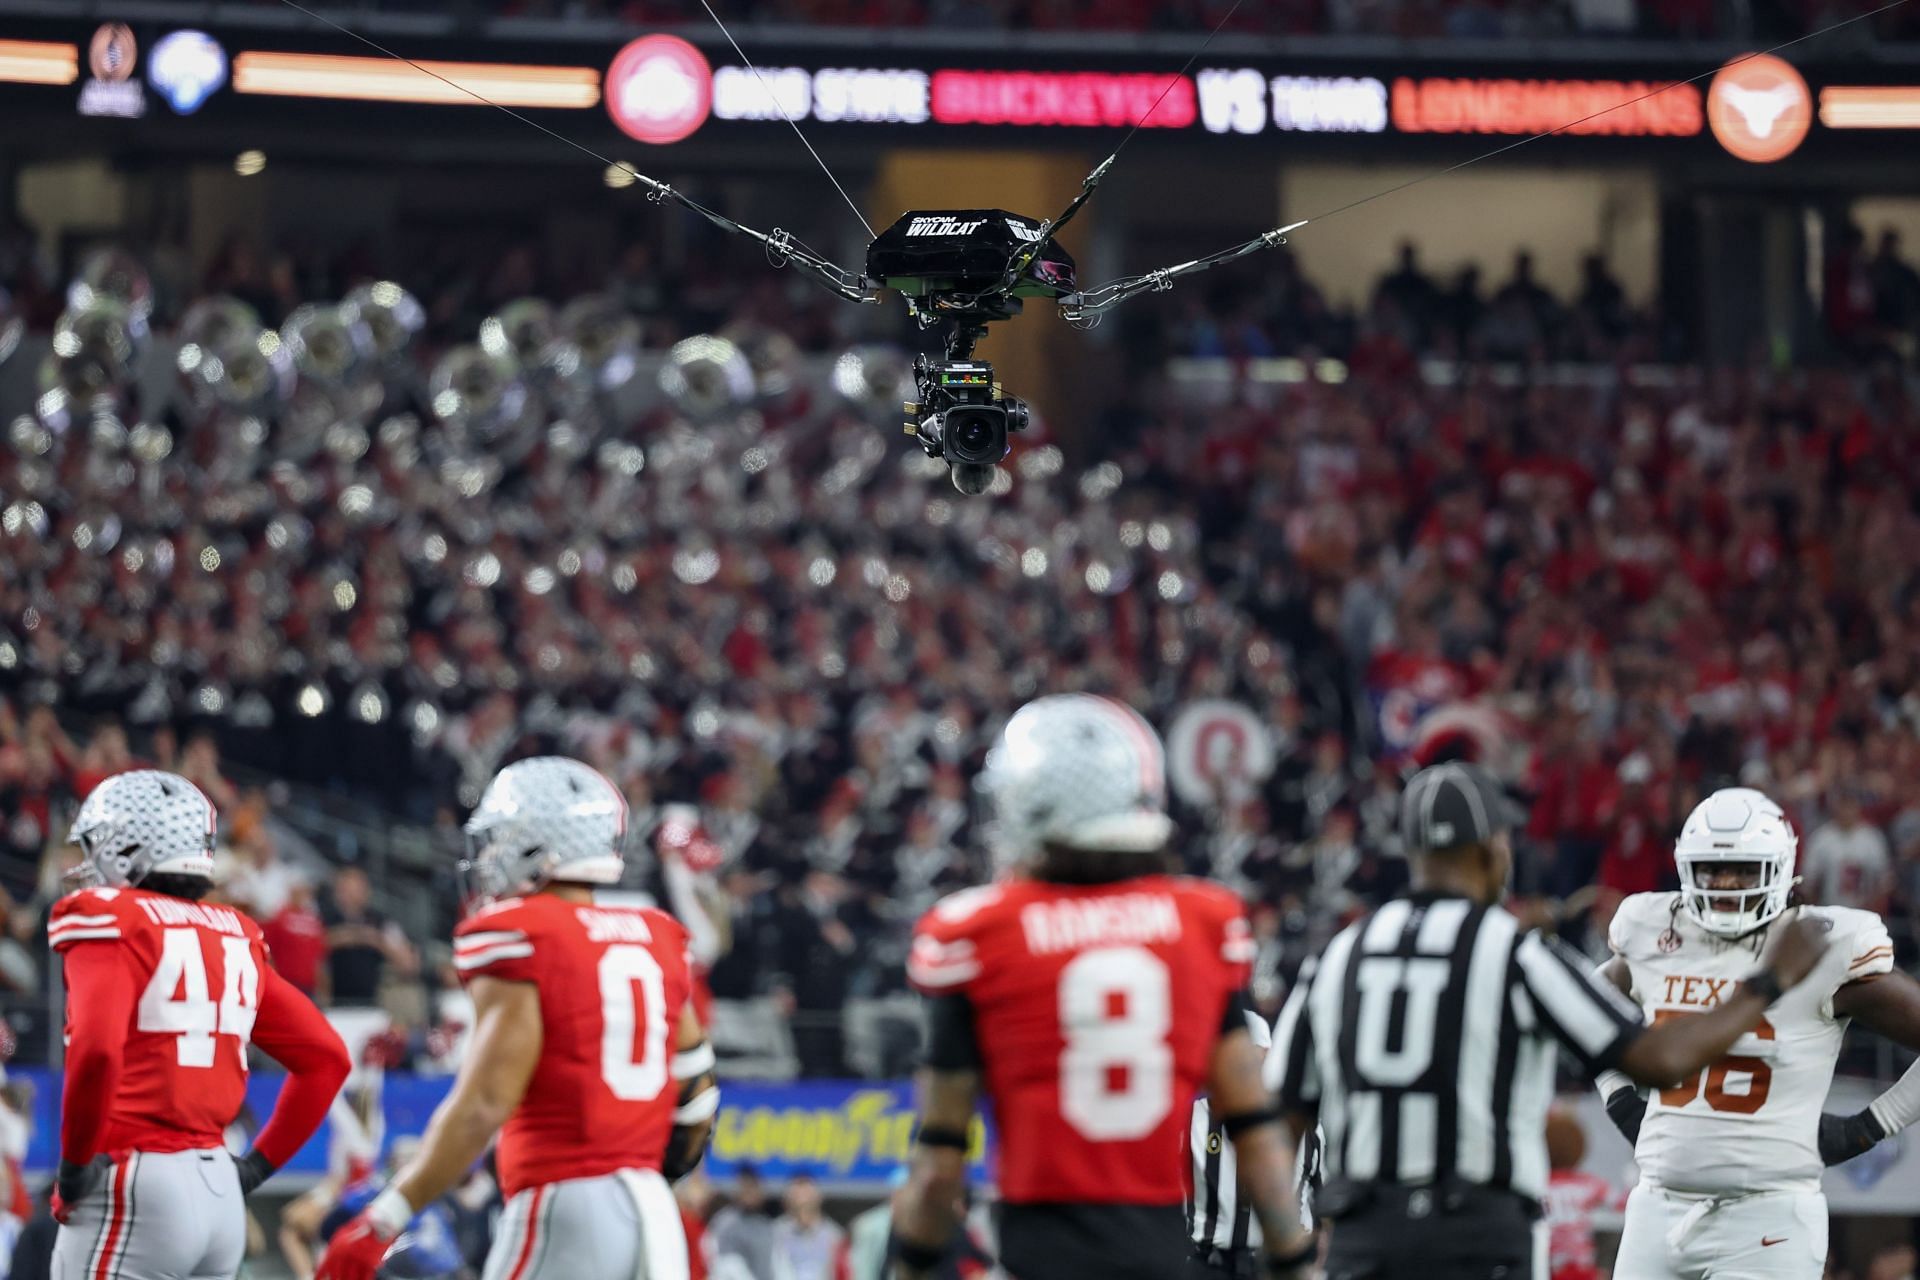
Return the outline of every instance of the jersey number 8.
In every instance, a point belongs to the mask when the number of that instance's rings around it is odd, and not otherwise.
[[[199,930],[192,928],[164,928],[160,959],[138,1002],[136,1026],[139,1032],[175,1036],[178,1065],[188,1068],[211,1068],[215,1062],[215,1034],[235,1036],[240,1066],[245,1070],[247,1050],[259,1003],[260,977],[249,940],[242,937],[222,937],[223,990],[217,1006],[211,997],[208,973]]]
[[[1060,1111],[1070,1126],[1084,1138],[1098,1142],[1134,1141],[1148,1136],[1167,1118],[1173,1107],[1173,1052],[1166,1040],[1172,1026],[1171,982],[1165,962],[1139,946],[1089,949],[1076,957],[1061,971],[1058,989],[1059,1022],[1065,1045],[1059,1064]]]

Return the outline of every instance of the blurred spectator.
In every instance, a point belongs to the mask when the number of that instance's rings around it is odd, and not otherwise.
[[[1549,1186],[1544,1199],[1544,1221],[1549,1234],[1549,1280],[1600,1280],[1594,1241],[1594,1218],[1601,1212],[1624,1208],[1625,1195],[1600,1176],[1580,1170],[1587,1146],[1585,1134],[1574,1108],[1561,1102],[1550,1110],[1547,1122],[1547,1142],[1550,1166]]]
[[[851,965],[859,943],[844,918],[849,912],[846,880],[829,872],[810,872],[800,884],[784,884],[775,891],[775,904],[769,926],[774,939],[773,980],[780,996],[795,1012],[795,1041],[805,1075],[836,1076],[845,1074],[839,1015],[847,997]]]
[[[73,772],[72,791],[74,798],[83,801],[99,783],[112,776],[138,767],[130,749],[125,728],[117,720],[105,719],[97,724]]]
[[[709,1221],[708,1234],[713,1261],[711,1280],[774,1280],[774,1213],[757,1168],[743,1163],[736,1167],[733,1193],[728,1204],[718,1210]]]
[[[364,870],[349,866],[336,871],[329,896],[319,909],[326,931],[325,993],[331,1005],[347,1007],[362,1007],[378,1005],[383,979],[389,967],[406,976],[417,968],[416,953],[400,928],[371,905],[371,888]]]
[[[774,1222],[772,1230],[772,1280],[851,1280],[845,1229],[822,1212],[822,1194],[811,1176],[796,1175],[789,1181],[785,1196],[785,1212]]]
[[[1807,843],[1802,872],[1810,897],[1821,904],[1856,908],[1885,914],[1893,887],[1893,867],[1886,837],[1881,830],[1865,821],[1861,794],[1850,786],[1841,785],[1834,794],[1832,819],[1813,832]]]
[[[1920,1256],[1911,1245],[1902,1243],[1883,1246],[1874,1253],[1865,1272],[1865,1280],[1915,1280],[1916,1269],[1920,1267]]]
[[[285,900],[280,909],[262,924],[263,935],[279,973],[301,991],[311,996],[319,989],[321,972],[329,957],[329,929],[317,907],[314,888],[302,878],[291,881]]]

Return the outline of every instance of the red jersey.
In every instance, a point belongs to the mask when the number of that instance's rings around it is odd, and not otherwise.
[[[1550,1251],[1549,1274],[1551,1280],[1597,1280],[1599,1273],[1596,1263],[1592,1220],[1595,1213],[1615,1204],[1617,1198],[1611,1185],[1598,1175],[1576,1170],[1555,1170],[1551,1174],[1544,1202],[1545,1220],[1549,1230]]]
[[[1008,1203],[1177,1204],[1183,1202],[1184,1138],[1195,1094],[1204,1084],[1232,995],[1245,986],[1255,945],[1239,899],[1223,888],[1196,880],[1155,875],[1091,887],[1022,880],[955,893],[931,909],[918,925],[908,964],[909,979],[927,995],[963,994],[970,1004],[1000,1141],[998,1183]]]
[[[120,1064],[112,1092],[104,1100],[79,1100],[77,1105],[105,1108],[92,1151],[64,1153],[70,1160],[129,1150],[162,1153],[221,1146],[225,1130],[242,1109],[248,1077],[248,1053],[270,965],[258,925],[238,911],[134,888],[92,888],[69,894],[54,905],[48,937],[70,971],[103,958],[121,1008],[71,999],[66,1014],[70,1057],[76,1041],[103,1039],[119,1050]],[[97,1025],[108,1007],[117,1025]]]
[[[543,1034],[541,1054],[525,1096],[501,1133],[497,1154],[501,1185],[508,1198],[528,1187],[569,1179],[602,1176],[627,1168],[659,1170],[669,1139],[678,1092],[670,1075],[677,1025],[692,988],[686,931],[673,917],[657,909],[577,904],[543,893],[504,900],[475,912],[455,930],[455,964],[464,981],[485,977],[532,983],[538,988]]]

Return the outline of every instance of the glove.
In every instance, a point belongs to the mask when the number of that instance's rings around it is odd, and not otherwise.
[[[1866,1152],[1887,1136],[1883,1127],[1869,1109],[1847,1116],[1821,1114],[1818,1130],[1818,1150],[1823,1163],[1829,1166],[1842,1163]]]
[[[243,1199],[249,1196],[277,1170],[258,1150],[252,1150],[234,1160]]]
[[[394,1241],[394,1237],[383,1237],[364,1212],[337,1230],[316,1265],[315,1280],[375,1280],[376,1273]]]
[[[1647,1099],[1634,1088],[1622,1088],[1607,1098],[1605,1105],[1608,1116],[1618,1130],[1630,1144],[1637,1144],[1637,1139],[1647,1107]]]
[[[64,1159],[60,1162],[50,1205],[51,1214],[59,1224],[66,1225],[75,1207],[94,1190],[111,1165],[111,1160],[106,1155],[97,1155],[87,1164],[81,1165]]]
[[[359,1214],[334,1234],[315,1270],[315,1280],[373,1280],[386,1254],[414,1217],[412,1208],[396,1188],[388,1186]]]

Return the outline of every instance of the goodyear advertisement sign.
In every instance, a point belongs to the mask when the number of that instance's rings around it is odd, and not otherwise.
[[[909,1157],[914,1121],[912,1090],[907,1083],[811,1081],[786,1084],[726,1083],[708,1158],[711,1176],[727,1179],[743,1164],[753,1165],[773,1178],[808,1172],[824,1184],[866,1187],[883,1186]],[[984,1180],[992,1135],[976,1120],[970,1157],[975,1181]]]
[[[906,1082],[806,1081],[789,1083],[725,1082],[707,1165],[710,1175],[725,1182],[743,1165],[751,1165],[776,1182],[799,1173],[811,1174],[829,1190],[865,1191],[883,1188],[909,1156],[914,1122],[912,1087]],[[450,1086],[450,1078],[391,1074],[385,1079],[381,1098],[388,1139],[419,1134]],[[37,1089],[27,1165],[30,1172],[49,1175],[57,1161],[60,1079],[57,1072],[13,1069],[12,1079],[30,1079]],[[286,1167],[286,1174],[319,1176],[326,1171],[327,1129],[323,1129]],[[247,1106],[259,1124],[270,1113],[283,1077],[261,1073],[251,1079]],[[993,1143],[989,1127],[975,1121],[971,1159],[974,1180],[984,1180]]]

